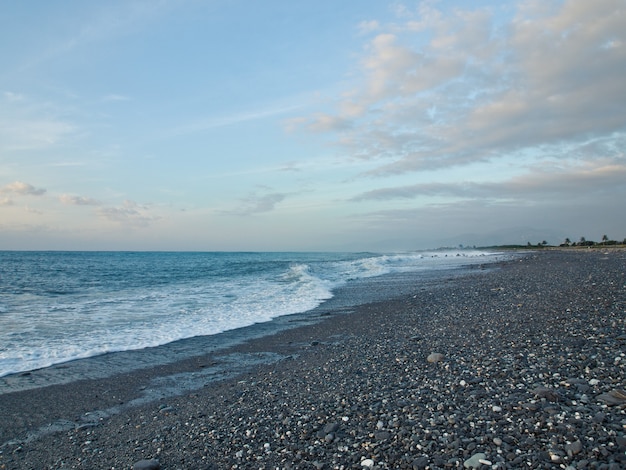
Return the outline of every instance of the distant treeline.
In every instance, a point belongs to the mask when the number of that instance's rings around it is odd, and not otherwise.
[[[603,235],[601,242],[596,242],[591,240],[587,240],[585,237],[581,237],[578,242],[573,242],[568,238],[565,239],[564,243],[558,245],[562,247],[589,246],[597,246],[620,245],[626,245],[626,238],[621,241],[611,240],[607,235]]]
[[[573,242],[567,237],[564,242],[558,245],[560,247],[591,247],[614,246],[626,246],[626,237],[623,241],[611,240],[607,235],[603,235],[601,243],[587,239],[582,236],[578,242]],[[482,249],[492,249],[496,248],[501,249],[513,249],[536,248],[554,248],[556,245],[551,245],[545,240],[535,244],[528,242],[527,245],[518,245],[514,244],[508,245],[502,245],[478,247]],[[471,248],[468,246],[458,245],[461,248]],[[473,248],[477,248],[475,245]]]

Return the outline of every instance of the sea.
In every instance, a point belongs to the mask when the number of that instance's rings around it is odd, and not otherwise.
[[[154,347],[191,337],[213,335],[291,314],[308,312],[332,298],[337,289],[355,282],[395,273],[423,273],[497,261],[503,258],[503,253],[478,250],[436,250],[418,252],[390,253],[128,252],[34,252],[0,251],[0,377],[34,370],[65,362],[109,353]]]

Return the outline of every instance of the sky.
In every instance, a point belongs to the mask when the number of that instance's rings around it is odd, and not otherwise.
[[[0,250],[353,251],[398,251],[451,246],[574,240],[626,239],[626,4],[623,0],[409,1],[360,0],[351,3],[326,0],[158,0],[0,2]]]

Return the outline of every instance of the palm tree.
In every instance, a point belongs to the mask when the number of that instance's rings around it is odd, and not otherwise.
[[[607,235],[603,235],[602,238],[602,242],[605,243],[609,241],[609,239]]]
[[[564,243],[568,246],[571,245],[571,240],[568,238],[566,238]]]

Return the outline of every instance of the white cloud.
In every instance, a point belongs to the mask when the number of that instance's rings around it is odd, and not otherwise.
[[[381,159],[381,166],[370,174],[382,175],[462,165],[509,156],[521,149],[536,148],[536,159],[542,159],[542,148],[585,141],[596,136],[621,139],[626,127],[626,86],[623,79],[626,74],[626,16],[621,0],[584,1],[568,0],[564,2],[520,2],[515,16],[506,25],[496,22],[495,13],[484,9],[474,10],[458,8],[445,12],[437,3],[424,2],[414,11],[402,9],[402,24],[380,25],[379,34],[367,45],[362,64],[362,81],[336,102],[335,110],[292,120],[292,125],[318,132],[331,132],[337,135],[336,141],[350,157]]]
[[[95,199],[86,197],[66,194],[59,195],[59,200],[66,205],[77,205],[81,206],[83,205],[96,206],[101,205],[101,202]]]
[[[22,94],[6,91],[3,94],[6,100],[10,102],[20,101],[24,99],[24,97]]]
[[[117,223],[130,227],[137,226],[142,227],[147,226],[160,218],[159,216],[150,214],[150,210],[149,206],[136,203],[135,201],[125,200],[121,206],[113,207],[101,207],[97,212],[99,216],[109,221]]]
[[[474,182],[470,181],[454,182],[437,182],[373,190],[361,194],[353,198],[354,201],[374,200],[411,199],[426,197],[438,197],[491,201],[515,200],[523,203],[544,201],[548,198],[553,201],[570,201],[588,198],[595,193],[617,192],[626,194],[624,183],[626,179],[626,163],[602,162],[598,165],[573,168],[544,168],[537,172],[529,173],[499,182]]]
[[[376,31],[380,28],[380,25],[378,21],[374,20],[369,20],[371,21],[362,21],[357,27],[358,31],[362,34],[365,34],[370,33]]]
[[[0,193],[8,194],[21,195],[42,196],[46,191],[46,189],[40,188],[35,187],[30,184],[19,181],[14,182],[6,185],[0,189]]]
[[[273,211],[278,203],[282,202],[289,194],[284,193],[272,192],[261,194],[255,192],[240,201],[239,207],[224,213],[243,216],[269,212]]]

